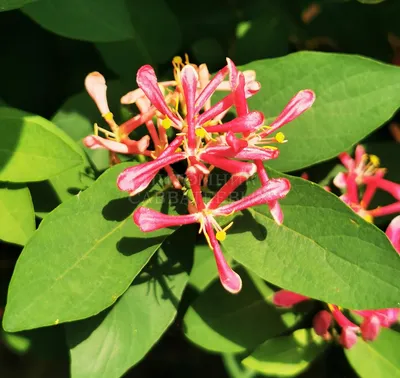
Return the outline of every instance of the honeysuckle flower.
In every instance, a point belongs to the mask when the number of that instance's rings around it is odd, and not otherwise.
[[[380,159],[375,155],[368,155],[362,145],[357,145],[355,152],[355,160],[347,153],[343,153],[338,156],[343,165],[348,171],[337,174],[333,181],[334,185],[343,190],[344,194],[340,198],[358,214],[368,221],[372,222],[374,217],[377,217],[400,212],[400,185],[383,178],[387,170],[380,168]],[[393,196],[397,201],[392,204],[372,209],[368,209],[370,203],[378,189],[384,190]],[[359,191],[360,186],[365,188],[360,200]]]
[[[218,224],[215,218],[221,216],[228,216],[235,212],[243,210],[253,206],[264,204],[269,201],[283,198],[288,192],[290,188],[290,184],[288,180],[284,179],[278,179],[270,180],[268,185],[262,187],[251,194],[237,201],[218,207],[209,205],[214,203],[212,199],[207,205],[203,201],[200,188],[201,174],[193,167],[189,167],[187,173],[191,186],[195,203],[190,206],[190,214],[184,215],[167,215],[151,209],[143,207],[138,208],[135,212],[133,216],[134,221],[144,233],[167,227],[179,226],[187,224],[200,223],[200,232],[203,232],[211,249],[213,250],[221,282],[224,288],[231,293],[236,293],[240,291],[241,287],[241,279],[228,265],[223,255],[220,247],[218,241],[223,241],[226,236],[226,230],[230,227],[232,223],[223,228]],[[229,194],[226,188],[222,187],[215,197],[221,197],[226,198]]]
[[[321,336],[325,337],[328,330],[332,324],[332,317],[342,330],[339,339],[340,344],[347,348],[351,348],[357,340],[357,334],[360,333],[363,339],[367,341],[372,341],[377,338],[382,327],[386,328],[390,327],[398,321],[400,313],[400,308],[393,308],[373,310],[350,310],[350,312],[362,317],[363,319],[360,327],[348,319],[336,305],[326,304],[331,313],[323,310],[316,314],[313,321],[313,326],[316,333]],[[273,302],[276,306],[285,307],[291,307],[299,303],[312,299],[306,296],[287,290],[282,289],[276,292],[273,297]],[[400,215],[392,220],[386,231],[386,234],[398,253],[400,253]]]
[[[400,216],[396,216],[390,223],[386,231],[386,234],[396,251],[400,254]]]
[[[331,327],[332,321],[332,317],[331,313],[325,310],[320,310],[313,318],[313,322],[312,320],[314,330],[315,330],[316,334],[322,337],[326,337],[328,333],[329,328]]]

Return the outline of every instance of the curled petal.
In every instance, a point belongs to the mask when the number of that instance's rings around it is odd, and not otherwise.
[[[273,179],[269,180],[267,184],[258,189],[250,195],[246,196],[239,200],[227,205],[221,207],[217,209],[212,212],[216,215],[228,215],[234,212],[240,211],[251,207],[265,204],[272,201],[284,198],[290,190],[290,182],[286,179],[281,178],[279,179]]]
[[[162,93],[159,88],[156,75],[153,69],[150,65],[145,65],[140,68],[137,73],[137,84],[143,91],[150,100],[155,107],[163,114],[169,118],[176,126],[181,126],[180,120],[172,113],[167,104]]]
[[[254,111],[234,119],[233,120],[223,124],[204,127],[209,132],[215,132],[222,133],[227,132],[240,133],[251,132],[257,130],[264,122],[264,114],[258,111]]]
[[[242,150],[244,148],[248,146],[248,142],[245,140],[240,139],[236,137],[234,133],[231,131],[229,131],[226,136],[226,142],[232,149],[235,154]]]
[[[390,223],[386,231],[386,234],[389,239],[397,252],[400,254],[400,216],[396,216]]]
[[[160,170],[166,166],[172,164],[185,158],[185,153],[176,153],[171,155],[163,157],[160,157],[152,161],[141,164],[126,169],[117,177],[117,184],[120,190],[129,192],[132,195],[136,195],[145,189],[151,182]]]
[[[346,188],[347,182],[347,174],[343,172],[339,172],[334,178],[333,180],[333,184],[338,188],[342,189]]]
[[[331,325],[332,321],[332,316],[328,311],[324,310],[320,311],[314,316],[313,321],[313,327],[317,335],[322,336],[324,336],[328,331]]]
[[[242,281],[239,275],[231,269],[226,260],[222,252],[218,242],[215,236],[214,231],[210,222],[207,218],[205,221],[205,231],[208,237],[210,245],[214,253],[215,258],[220,279],[222,286],[229,292],[233,294],[239,293],[242,287]]]
[[[139,226],[140,230],[144,232],[149,232],[157,230],[164,228],[184,225],[191,224],[198,222],[200,217],[199,213],[190,214],[184,215],[170,215],[164,214],[149,208],[141,207],[135,211],[133,215],[133,219],[136,225]]]
[[[365,341],[372,341],[376,339],[380,331],[381,326],[378,317],[373,315],[373,316],[368,317],[364,318],[364,320],[360,327],[361,331],[362,337]]]
[[[284,125],[292,121],[298,117],[312,106],[315,100],[315,93],[311,90],[302,90],[295,95],[289,102],[285,107],[281,113],[270,126],[272,127],[260,135],[263,137],[272,133]]]
[[[103,76],[98,72],[93,72],[86,76],[85,83],[85,87],[88,93],[95,103],[99,110],[102,116],[110,112],[108,105],[107,98],[106,94],[107,88],[106,82]]]
[[[291,307],[301,302],[309,300],[309,297],[304,296],[300,294],[287,290],[280,290],[275,293],[273,297],[273,302],[276,306],[283,307]]]
[[[355,332],[352,328],[343,328],[340,336],[339,339],[340,344],[345,348],[348,349],[352,348],[356,343],[357,341],[357,336]]]
[[[85,146],[91,149],[106,149],[117,153],[126,154],[138,154],[142,153],[146,150],[149,145],[149,136],[142,137],[139,141],[129,140],[123,143],[110,140],[94,135],[89,135],[82,140]]]

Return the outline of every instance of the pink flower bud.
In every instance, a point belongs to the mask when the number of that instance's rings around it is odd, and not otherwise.
[[[360,327],[361,329],[362,338],[366,341],[372,341],[376,339],[379,333],[380,329],[380,323],[378,317],[373,315],[369,317],[365,317],[363,322]]]
[[[345,348],[348,349],[352,348],[356,343],[357,341],[357,336],[354,330],[350,327],[346,327],[344,328],[343,328],[340,336],[339,339],[340,344]]]
[[[99,110],[102,116],[110,112],[108,105],[106,93],[107,89],[106,82],[103,76],[98,72],[93,72],[86,76],[85,83],[85,87],[88,93],[95,103]]]
[[[304,301],[309,300],[309,298],[300,294],[287,290],[280,290],[275,293],[273,298],[273,302],[276,306],[283,307],[292,307],[292,306]]]
[[[321,310],[323,311],[320,311],[314,316],[313,321],[313,327],[315,331],[319,336],[323,336],[327,333],[332,321],[332,317],[331,313],[325,310]]]
[[[400,216],[397,216],[392,220],[387,229],[386,232],[387,237],[388,237],[396,251],[400,254]]]

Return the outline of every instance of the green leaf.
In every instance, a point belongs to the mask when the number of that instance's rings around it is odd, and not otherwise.
[[[296,170],[331,158],[346,150],[388,120],[400,105],[400,68],[354,55],[334,54],[310,52],[300,52],[281,58],[253,62],[240,68],[256,70],[257,79],[262,85],[261,91],[250,100],[251,107],[264,112],[269,121],[278,115],[290,99],[301,89],[312,89],[316,94],[316,102],[310,109],[296,120],[284,126],[282,130],[289,142],[278,146],[281,152],[279,158],[268,163],[275,169],[282,171]]]
[[[3,11],[7,11],[20,8],[26,4],[36,1],[38,0],[0,0],[0,12]]]
[[[35,230],[35,216],[31,196],[28,188],[21,185],[10,185],[0,184],[0,239],[7,242],[24,245]]]
[[[171,324],[176,315],[178,305],[189,277],[188,272],[190,268],[190,258],[193,252],[195,234],[193,229],[188,234],[188,228],[182,228],[166,240],[161,249],[150,263],[150,269],[138,278],[137,282],[130,287],[110,310],[89,319],[66,325],[67,339],[71,349],[71,378],[119,378],[123,373],[142,359]]]
[[[222,287],[219,281],[208,287],[194,302],[187,312],[184,319],[185,327],[185,334],[191,341],[200,346],[211,351],[229,353],[238,353],[255,347],[267,339],[278,335],[294,325],[298,319],[294,313],[278,309],[268,300],[274,292],[264,282],[257,277],[250,278],[244,269],[239,269],[238,272],[241,276],[243,281],[243,290],[237,295],[228,294]]]
[[[105,172],[91,187],[72,199],[64,203],[43,219],[39,228],[26,245],[17,263],[11,280],[3,323],[4,329],[11,332],[81,319],[94,315],[113,304],[116,300],[129,286],[133,279],[142,269],[167,236],[174,230],[164,229],[153,233],[149,236],[143,234],[131,219],[132,212],[140,204],[158,209],[168,207],[167,198],[168,192],[157,192],[161,189],[156,186],[138,196],[130,197],[117,189],[116,182],[117,177],[129,164],[120,164]]]
[[[356,0],[360,2],[360,3],[367,4],[377,4],[382,2],[386,0]]]
[[[310,329],[300,329],[289,335],[271,339],[262,344],[258,348],[242,361],[245,366],[261,373],[268,375],[288,377],[294,376],[305,370],[314,359],[325,349],[326,345],[323,339]]]
[[[372,342],[366,342],[359,338],[358,342],[350,349],[345,351],[347,358],[352,366],[361,378],[396,378],[400,377],[400,351],[399,347],[400,343],[400,334],[390,329],[382,329],[377,339]]]
[[[35,3],[26,5],[22,11],[44,28],[52,32],[60,35],[69,38],[94,42],[107,42],[125,40],[132,38],[135,34],[135,30],[132,24],[129,12],[129,8],[125,0],[86,0],[83,2],[79,0],[70,0],[66,2],[63,0],[41,0]]]
[[[48,120],[16,109],[0,107],[0,130],[3,136],[0,141],[0,181],[7,181],[18,182],[39,181],[47,179],[71,168],[83,164],[83,158],[79,149],[69,137]]]
[[[291,190],[285,199],[280,201],[284,216],[284,223],[280,226],[273,221],[265,205],[249,209],[236,218],[224,245],[229,254],[240,263],[250,269],[261,277],[276,285],[328,303],[333,303],[348,308],[382,308],[397,307],[400,294],[400,259],[384,233],[375,226],[365,221],[357,215],[337,197],[316,184],[299,178],[282,175],[291,181]],[[252,180],[248,185],[254,191],[256,184]],[[270,172],[274,178],[279,175],[275,172]]]

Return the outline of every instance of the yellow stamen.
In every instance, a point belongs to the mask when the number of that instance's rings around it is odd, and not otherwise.
[[[373,223],[374,217],[369,214],[365,214],[363,217],[363,219],[370,223]]]
[[[276,141],[279,143],[284,143],[285,139],[285,135],[281,132],[278,132],[275,137]]]
[[[113,120],[113,113],[111,112],[109,112],[102,115],[102,116],[106,121],[110,121]]]
[[[182,62],[182,58],[179,56],[175,56],[172,61],[172,64],[175,65],[181,66],[183,64]]]
[[[161,121],[161,125],[165,130],[166,128],[166,130],[170,128],[172,124],[172,121],[167,117],[165,118]]]
[[[369,155],[369,159],[373,166],[374,165],[375,167],[379,167],[380,163],[380,158],[375,155],[371,155],[373,154]]]
[[[185,64],[190,64],[189,57],[187,53],[184,54],[185,58]]]
[[[196,136],[201,137],[199,138],[203,138],[205,137],[207,133],[205,129],[204,131],[204,128],[197,128],[195,131]]]
[[[226,238],[226,232],[222,230],[220,232],[219,230],[216,234],[216,239],[219,241],[224,241]]]
[[[177,153],[182,152],[182,150],[179,146],[175,151]]]
[[[278,148],[274,146],[272,146],[266,145],[268,146],[264,146],[261,148],[267,149],[278,150]]]

